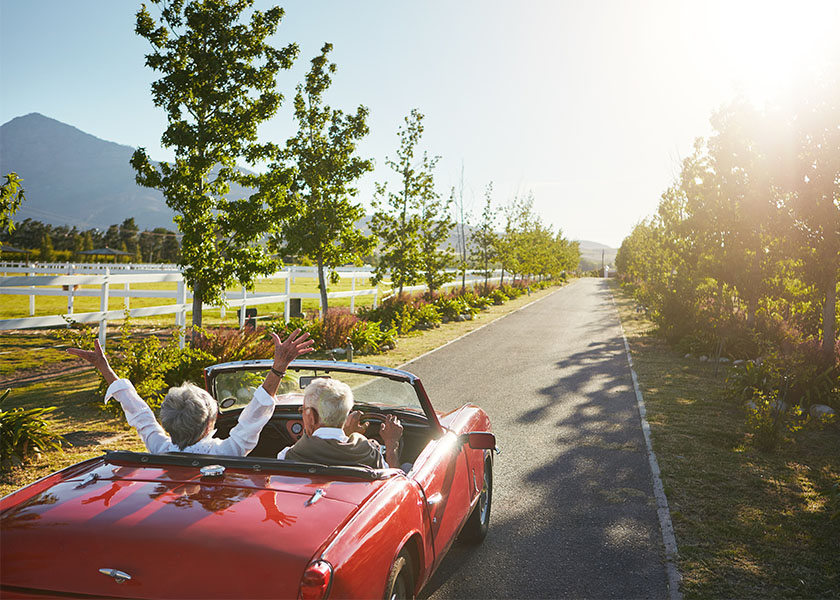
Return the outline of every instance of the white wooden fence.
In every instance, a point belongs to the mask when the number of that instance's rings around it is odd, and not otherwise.
[[[70,322],[99,324],[99,340],[104,348],[108,320],[175,314],[175,326],[184,328],[188,314],[192,309],[192,296],[177,265],[85,264],[28,264],[0,263],[0,295],[24,295],[29,297],[29,317],[0,320],[0,330],[58,327],[66,326]],[[244,328],[247,306],[282,303],[284,307],[284,320],[288,321],[290,314],[290,299],[320,299],[320,293],[291,293],[290,286],[298,278],[317,278],[317,270],[313,267],[290,266],[260,280],[284,279],[285,291],[281,294],[266,292],[249,292],[244,288],[239,292],[227,291],[225,295],[228,306],[239,308],[239,326]],[[373,305],[378,306],[378,288],[356,289],[357,280],[369,281],[373,271],[339,267],[336,272],[340,278],[351,278],[351,290],[327,293],[329,299],[350,297],[350,311],[355,313],[355,298],[362,296],[374,296]],[[35,316],[35,296],[67,296],[67,312],[59,315]],[[100,311],[77,313],[73,311],[75,297],[99,297]],[[175,300],[172,304],[138,308],[130,308],[130,298],[157,298]],[[130,286],[144,283],[176,283],[176,291],[132,289]],[[124,297],[124,309],[108,310],[109,298]],[[225,308],[204,303],[202,310],[220,309],[223,318]],[[483,277],[468,275],[469,283],[483,282]],[[405,292],[425,290],[425,286],[404,287]],[[460,286],[460,281],[454,281],[442,287]],[[97,286],[85,290],[81,286]]]

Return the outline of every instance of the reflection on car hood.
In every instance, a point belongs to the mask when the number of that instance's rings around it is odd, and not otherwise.
[[[310,560],[354,512],[385,481],[337,480],[317,475],[249,472],[229,469],[220,477],[202,477],[196,467],[121,465],[95,459],[87,469],[71,471],[57,483],[17,503],[26,493],[6,497],[0,515],[3,542],[0,548],[0,580],[3,585],[62,593],[89,594],[113,597],[176,597],[180,598],[295,597],[302,572]],[[118,583],[113,576],[100,573],[100,569],[116,569],[130,575],[132,580]]]

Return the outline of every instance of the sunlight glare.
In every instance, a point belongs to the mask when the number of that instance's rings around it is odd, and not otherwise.
[[[729,2],[716,6],[721,48],[730,70],[734,89],[757,105],[762,105],[772,98],[784,96],[804,76],[825,68],[838,57],[839,43],[837,34],[840,16],[837,2],[830,0],[795,2],[781,0]]]

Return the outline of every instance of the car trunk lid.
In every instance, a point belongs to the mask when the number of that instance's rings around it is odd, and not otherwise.
[[[1,579],[4,589],[40,590],[57,594],[84,594],[113,597],[177,597],[182,598],[295,597],[303,569],[364,500],[380,485],[382,481],[338,480],[316,475],[242,472],[229,469],[219,477],[202,476],[196,467],[120,465],[99,461],[92,468],[13,504],[14,495],[7,498],[0,516],[3,532]],[[120,582],[122,572],[131,578]]]

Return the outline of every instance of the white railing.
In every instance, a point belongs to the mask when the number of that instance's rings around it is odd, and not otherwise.
[[[176,327],[185,328],[187,313],[192,311],[192,297],[178,268],[174,265],[106,265],[90,263],[76,264],[28,264],[22,267],[15,264],[0,263],[0,272],[5,272],[8,276],[0,277],[0,295],[23,295],[29,297],[29,317],[0,320],[0,330],[59,327],[65,326],[70,322],[99,324],[99,339],[104,348],[108,320],[113,320],[174,314]],[[280,294],[268,292],[249,292],[243,287],[240,292],[226,291],[225,298],[229,307],[239,309],[239,327],[243,328],[246,321],[246,308],[250,306],[283,303],[284,321],[290,320],[290,299],[316,299],[322,311],[320,293],[291,293],[290,286],[298,278],[318,278],[317,269],[313,267],[289,266],[259,281],[285,279],[285,291]],[[327,293],[327,299],[350,298],[350,310],[355,313],[355,298],[373,295],[373,307],[378,305],[378,287],[357,289],[357,280],[369,281],[373,274],[372,270],[343,267],[335,270],[340,278],[351,278],[351,290]],[[35,317],[35,296],[65,296],[67,300],[67,312],[63,314]],[[100,311],[77,313],[73,311],[76,297],[99,297]],[[156,298],[174,300],[171,304],[131,309],[130,298]],[[132,285],[144,283],[176,283],[176,291],[132,289]],[[109,298],[124,298],[124,309],[108,310]],[[473,273],[466,276],[469,284],[483,283],[484,278]],[[220,309],[223,319],[226,307],[204,304],[201,310]],[[426,285],[404,287],[403,292],[424,291]],[[459,279],[441,286],[444,288],[462,285]],[[94,289],[83,289],[82,286],[98,286]],[[10,273],[26,273],[23,275],[8,275]],[[500,278],[494,274],[490,281]]]
[[[29,265],[21,271],[27,274],[0,277],[0,295],[24,295],[29,297],[29,317],[0,320],[0,330],[58,327],[66,326],[69,322],[86,323],[99,323],[99,342],[104,346],[108,320],[174,314],[176,327],[186,326],[186,314],[192,310],[192,298],[180,271],[167,270],[139,272],[135,270],[112,273],[109,266],[104,266],[104,273],[81,275],[56,274],[57,265]],[[321,299],[318,293],[290,293],[291,271],[298,277],[317,277],[317,272],[295,268],[281,271],[260,280],[285,279],[284,293],[248,292],[244,287],[240,292],[226,291],[225,296],[228,306],[239,309],[239,326],[244,328],[247,306],[282,303],[284,307],[284,320],[290,319],[290,299]],[[372,272],[342,270],[339,276],[352,278],[352,290],[327,293],[328,298],[351,298],[351,311],[355,310],[355,297],[373,295],[375,307],[378,301],[378,289],[356,289],[356,279],[370,277]],[[59,315],[35,316],[35,296],[67,296],[67,312]],[[73,311],[75,297],[99,297],[100,311],[78,313]],[[138,308],[130,308],[130,298],[157,298],[175,300],[172,304]],[[131,289],[131,285],[144,283],[176,283],[176,291]],[[124,297],[124,309],[108,310],[109,298]],[[202,310],[221,309],[223,318],[225,307],[203,304]],[[0,265],[0,272],[17,272],[5,265]],[[97,286],[97,289],[82,289],[82,286]],[[60,266],[66,272],[67,264]],[[122,289],[114,288],[121,285]]]

